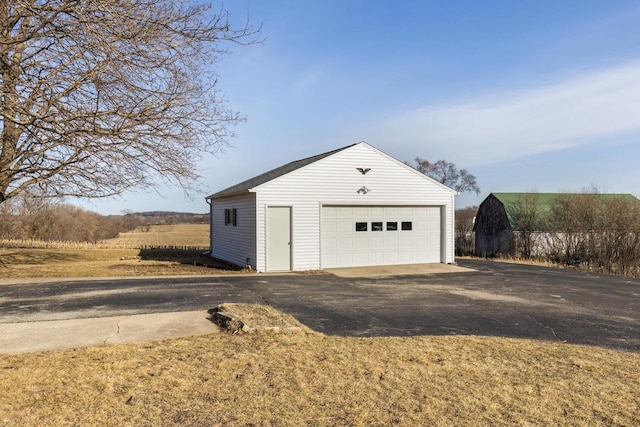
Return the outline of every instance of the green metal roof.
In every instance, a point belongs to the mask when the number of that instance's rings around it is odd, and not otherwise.
[[[620,194],[610,193],[606,194],[598,193],[544,193],[527,192],[523,193],[491,193],[490,196],[492,195],[501,202],[504,207],[510,224],[512,228],[515,226],[508,207],[521,202],[536,203],[537,210],[542,214],[546,214],[550,212],[555,199],[559,197],[563,198],[592,196],[600,200],[621,199],[640,203],[640,200],[630,194]]]
[[[622,199],[640,202],[637,198],[630,194],[620,194],[584,193],[545,193],[526,192],[522,193],[490,193],[494,196],[504,205],[514,204],[528,197],[535,198],[537,205],[542,208],[549,208],[556,197],[564,197],[593,196],[598,199]]]

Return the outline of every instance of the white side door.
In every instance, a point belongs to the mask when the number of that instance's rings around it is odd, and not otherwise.
[[[285,206],[271,206],[267,208],[267,235],[266,237],[267,243],[266,259],[267,263],[267,271],[291,271],[291,207]]]

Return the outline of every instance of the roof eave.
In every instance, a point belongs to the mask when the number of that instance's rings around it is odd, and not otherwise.
[[[226,193],[223,194],[215,193],[211,195],[205,197],[206,200],[220,199],[230,197],[249,194],[250,193],[254,192],[254,191],[253,187],[252,189],[247,189],[239,191]]]

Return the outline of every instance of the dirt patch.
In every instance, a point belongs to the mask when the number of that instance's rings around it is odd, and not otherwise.
[[[210,314],[221,313],[230,320],[228,322],[226,319],[221,322],[226,331],[231,333],[274,332],[288,332],[315,333],[314,331],[297,321],[294,317],[275,309],[268,305],[229,303],[225,303],[210,311]]]

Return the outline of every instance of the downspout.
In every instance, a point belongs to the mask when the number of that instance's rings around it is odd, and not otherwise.
[[[456,191],[451,198],[451,211],[450,215],[451,227],[452,233],[446,233],[448,239],[452,239],[450,245],[450,246],[447,250],[448,254],[451,258],[449,264],[457,265],[455,258],[455,254],[456,250],[455,246],[456,238],[455,239],[456,234],[455,225],[456,227],[455,216],[455,197],[460,195],[461,193],[460,191]]]
[[[212,256],[213,246],[213,219],[212,200],[209,198],[205,198],[206,203],[210,206],[209,211],[210,218],[209,220],[210,224],[209,247],[209,255]]]

